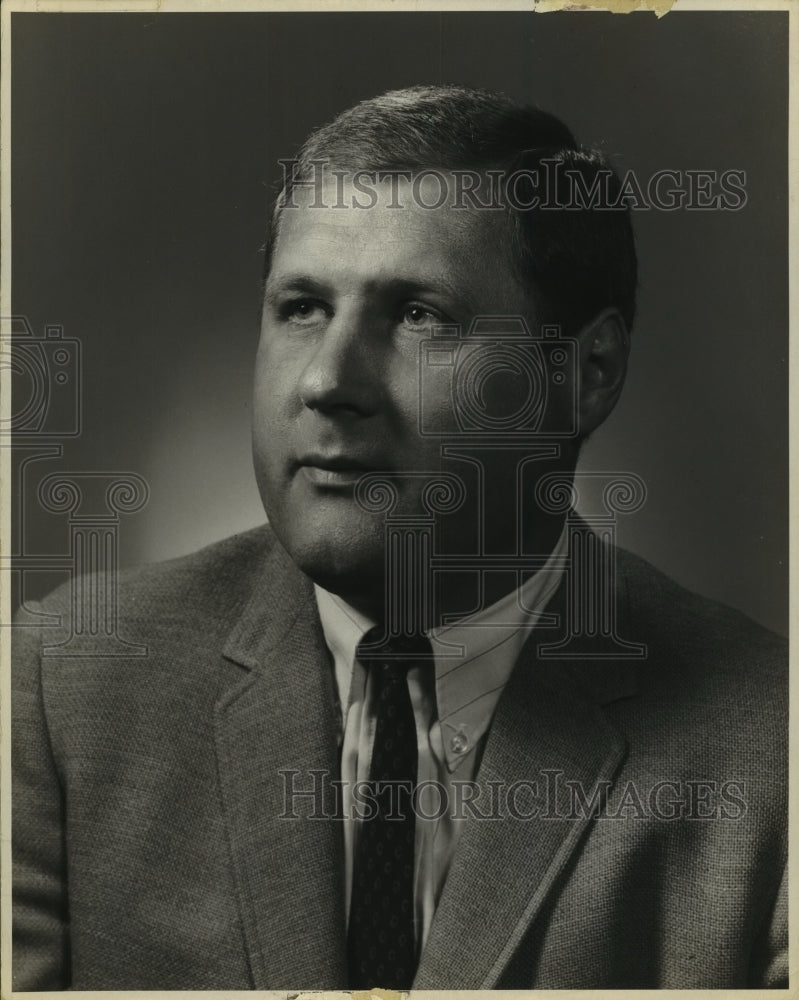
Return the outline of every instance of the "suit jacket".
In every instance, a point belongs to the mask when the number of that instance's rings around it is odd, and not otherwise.
[[[311,789],[318,775],[336,775],[339,767],[333,682],[311,585],[265,528],[217,544],[189,557],[121,575],[119,636],[148,647],[141,657],[42,655],[38,628],[15,628],[13,635],[14,984],[16,989],[346,989],[342,824],[322,817],[318,798],[296,796],[287,810],[285,788]],[[418,968],[414,988],[709,988],[787,985],[786,786],[787,707],[784,642],[736,612],[687,592],[640,559],[618,550],[615,577],[619,635],[647,645],[647,658],[549,660],[538,655],[539,633],[528,640],[497,709],[477,777],[486,802],[497,789],[538,790],[538,811],[520,794],[503,820],[468,818]],[[69,590],[50,597],[46,609],[69,623]],[[574,791],[616,802],[603,816]],[[59,642],[59,630],[48,629],[45,642]]]

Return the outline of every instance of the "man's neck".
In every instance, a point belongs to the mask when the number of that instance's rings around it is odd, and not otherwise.
[[[529,529],[523,554],[530,556],[529,568],[522,568],[520,576],[517,555],[502,553],[492,554],[491,565],[481,568],[478,556],[467,569],[452,570],[438,569],[433,574],[434,583],[432,615],[418,616],[422,618],[430,617],[428,628],[434,628],[472,614],[481,609],[492,605],[523,584],[538,571],[555,547],[563,529],[563,517],[540,519],[533,530]],[[373,586],[366,591],[343,588],[334,590],[347,604],[372,621],[383,622],[390,616],[388,595],[384,586]],[[509,557],[503,568],[503,554]]]

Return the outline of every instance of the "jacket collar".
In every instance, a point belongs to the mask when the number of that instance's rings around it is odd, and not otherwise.
[[[215,732],[222,799],[228,827],[230,855],[239,893],[241,918],[255,988],[316,989],[339,987],[346,983],[346,944],[343,877],[344,861],[341,823],[336,819],[319,818],[337,813],[332,783],[339,775],[334,694],[330,669],[309,581],[297,570],[283,549],[275,543],[262,575],[229,638],[223,655],[244,668],[216,705]]]
[[[276,543],[263,573],[228,640],[224,656],[243,668],[216,705],[216,734],[221,790],[228,824],[230,852],[241,901],[241,916],[255,988],[337,989],[346,984],[346,938],[343,877],[344,861],[341,824],[337,820],[319,821],[335,807],[325,780],[338,777],[339,770],[333,677],[310,583]],[[494,788],[507,790],[535,781],[544,797],[549,814],[522,820],[509,815],[501,821],[467,820],[419,965],[415,989],[495,988],[510,958],[588,830],[590,816],[571,818],[567,781],[580,783],[585,793],[614,778],[627,746],[600,707],[636,693],[641,665],[621,643],[613,657],[605,635],[580,636],[580,650],[568,649],[569,586],[565,580],[548,609],[562,628],[532,633],[498,705],[477,778],[482,802],[489,802]],[[616,581],[614,608],[624,607],[623,581]],[[287,797],[287,791],[314,790],[316,795]]]
[[[610,722],[601,705],[632,694],[637,686],[634,666],[592,662],[554,663],[537,658],[535,635],[526,645],[497,708],[478,773],[475,801],[483,812],[499,809],[499,821],[469,816],[436,911],[414,985],[414,989],[498,989],[504,969],[567,868],[569,860],[591,828],[590,811],[575,810],[574,787],[578,787],[589,802],[596,791],[606,795],[626,754],[627,742]]]

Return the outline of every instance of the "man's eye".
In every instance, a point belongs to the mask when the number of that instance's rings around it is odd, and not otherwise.
[[[441,318],[438,313],[422,305],[413,303],[406,306],[403,310],[402,319],[407,326],[415,328],[427,328],[437,322],[441,322]]]
[[[298,323],[308,323],[317,322],[326,315],[326,311],[322,303],[315,300],[302,298],[288,301],[281,306],[279,311],[281,319]]]

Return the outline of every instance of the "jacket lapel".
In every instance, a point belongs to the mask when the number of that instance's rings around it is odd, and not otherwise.
[[[566,782],[578,782],[589,800],[595,789],[612,782],[626,751],[626,743],[599,706],[637,691],[639,664],[614,660],[548,661],[537,658],[537,646],[548,637],[535,632],[527,643],[498,705],[477,777],[477,808],[486,813],[498,807],[503,818],[495,820],[468,817],[434,918],[414,984],[414,989],[495,989],[503,971],[587,831],[591,817],[573,808],[573,799]],[[562,586],[548,610],[563,612],[564,590]],[[538,812],[533,818],[520,818],[534,811],[533,794],[537,796]],[[515,803],[509,803],[509,789],[517,788]],[[488,808],[493,799],[500,806]],[[531,781],[538,785],[531,794]]]
[[[318,818],[336,811],[329,783],[339,778],[334,689],[312,590],[306,578],[292,565],[285,552],[276,544],[265,571],[226,646],[225,657],[244,668],[217,703],[215,725],[221,791],[247,949],[255,988],[322,989],[346,984],[342,823]],[[316,795],[295,794],[315,788]]]
[[[263,574],[228,641],[224,655],[237,666],[237,674],[216,705],[216,741],[222,797],[248,955],[255,989],[340,989],[346,986],[346,945],[343,836],[340,822],[319,818],[335,810],[331,794],[324,795],[325,782],[340,777],[334,687],[311,585],[276,543]],[[496,988],[505,967],[587,831],[589,817],[569,818],[571,798],[564,781],[579,782],[589,799],[596,785],[612,781],[627,748],[600,705],[635,693],[640,664],[608,660],[562,661],[540,661],[535,648],[550,637],[536,632],[529,639],[498,706],[478,773],[478,809],[516,785],[518,810],[524,814],[533,806],[525,790],[537,781],[541,810],[535,819],[517,819],[507,813],[499,821],[468,819],[435,915],[414,984],[414,989]],[[563,612],[564,590],[562,586],[549,609]],[[316,782],[317,796],[292,796],[285,791],[312,789]]]

